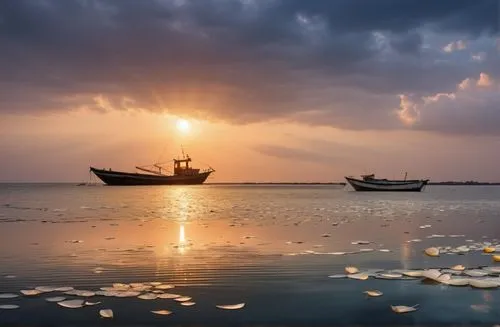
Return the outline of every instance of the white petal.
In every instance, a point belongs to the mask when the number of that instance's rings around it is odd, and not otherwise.
[[[238,303],[240,304],[223,305],[216,305],[217,308],[229,310],[235,310],[243,308],[245,305],[245,303]]]
[[[418,304],[414,306],[402,306],[404,305],[392,306],[391,304],[391,308],[394,312],[399,313],[405,313],[414,311],[418,310]]]
[[[7,310],[15,309],[19,308],[19,305],[6,304],[4,305],[0,305],[0,309]]]
[[[22,290],[20,291],[23,295],[28,296],[35,296],[40,294],[43,293],[37,290]]]
[[[51,297],[44,299],[48,302],[60,302],[65,300],[67,298],[60,296],[56,296],[58,297]]]
[[[195,305],[195,302],[187,301],[179,303],[184,306],[191,306]]]
[[[0,293],[0,299],[7,299],[19,297],[19,295],[18,294],[10,293]]]
[[[359,269],[355,267],[349,266],[345,268],[345,271],[349,274],[354,274],[359,272]]]
[[[79,308],[83,307],[84,301],[85,300],[81,300],[77,299],[79,300],[70,300],[58,302],[56,303],[59,305],[66,308]]]
[[[380,291],[376,290],[370,290],[363,292],[369,296],[374,297],[378,297],[383,295],[384,294]]]
[[[138,296],[139,299],[148,300],[153,300],[157,298],[159,296],[156,294],[151,293],[148,293],[144,294]]]
[[[92,306],[100,304],[102,302],[89,302],[87,301],[83,304],[86,306]]]
[[[100,316],[104,318],[113,318],[114,314],[113,316],[113,311],[110,309],[103,309],[99,311]]]
[[[160,315],[168,315],[172,314],[172,312],[168,310],[159,310],[155,311],[151,311],[152,313]]]
[[[164,294],[160,294],[159,293],[158,298],[163,299],[173,299],[181,297],[182,296],[178,294],[166,293],[162,293]]]
[[[440,252],[438,248],[434,247],[430,247],[430,248],[425,249],[425,251],[424,251],[426,255],[433,257],[439,256],[439,252]]]
[[[348,278],[360,280],[366,280],[370,277],[365,273],[359,273],[355,274],[351,274],[347,275]]]
[[[182,297],[178,297],[173,300],[180,302],[183,302],[191,300],[191,297],[183,296]]]

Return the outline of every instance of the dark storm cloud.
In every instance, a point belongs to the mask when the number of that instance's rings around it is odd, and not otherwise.
[[[493,40],[498,34],[498,1],[364,0],[307,1],[299,0],[155,0],[147,1],[125,0],[115,1],[93,0],[2,0],[0,6],[0,110],[6,112],[31,112],[39,110],[62,110],[85,107],[103,110],[139,108],[154,111],[166,111],[242,123],[278,118],[295,119],[308,124],[325,124],[348,129],[396,128],[400,125],[393,110],[399,106],[399,93],[410,93],[421,96],[454,90],[457,83],[484,70],[489,71],[499,63],[494,54],[479,65],[461,59],[450,61],[439,47],[427,48],[424,43],[438,35],[446,35],[474,40],[481,36]]]

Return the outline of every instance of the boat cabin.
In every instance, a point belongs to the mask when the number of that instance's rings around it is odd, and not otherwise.
[[[174,175],[190,176],[199,174],[200,169],[194,169],[189,166],[190,161],[191,163],[191,159],[188,154],[185,159],[173,159],[174,163]]]

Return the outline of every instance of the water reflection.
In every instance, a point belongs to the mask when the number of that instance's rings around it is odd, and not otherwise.
[[[401,250],[400,261],[403,269],[409,269],[410,260],[411,252],[411,248],[410,243],[404,242],[406,243],[402,243]]]
[[[189,244],[186,240],[185,235],[185,226],[184,224],[180,224],[179,229],[179,241],[177,246],[178,252],[178,253],[183,254],[189,249]]]

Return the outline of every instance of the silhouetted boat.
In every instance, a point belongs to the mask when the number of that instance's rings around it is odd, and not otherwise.
[[[374,173],[369,175],[361,175],[362,179],[357,179],[350,177],[345,177],[348,183],[357,191],[386,191],[409,192],[420,192],[427,184],[430,180],[406,180],[406,174],[404,180],[398,180],[376,179]]]
[[[201,171],[198,169],[192,168],[188,165],[192,160],[188,155],[182,159],[173,159],[174,163],[174,171],[173,175],[168,175],[161,172],[164,168],[159,164],[155,164],[151,166],[146,166],[142,167],[136,166],[137,169],[146,173],[134,173],[109,170],[90,167],[90,171],[93,173],[106,184],[111,185],[191,185],[204,183],[211,173],[213,173],[215,170],[211,168]]]

